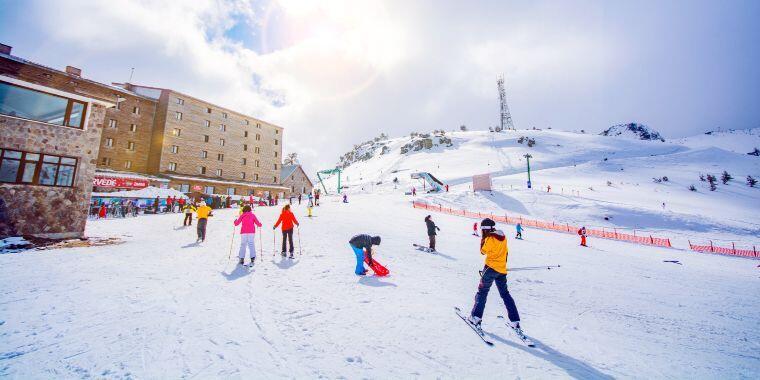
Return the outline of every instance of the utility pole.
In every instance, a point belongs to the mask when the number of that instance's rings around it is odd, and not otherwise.
[[[497,87],[499,95],[500,105],[500,124],[499,128],[496,132],[500,132],[508,129],[515,130],[510,111],[507,103],[506,94],[503,75],[497,78]]]
[[[522,156],[526,158],[527,166],[527,176],[528,174],[527,186],[529,189],[533,186],[531,185],[530,170],[530,161],[529,161],[532,157],[529,153]]]

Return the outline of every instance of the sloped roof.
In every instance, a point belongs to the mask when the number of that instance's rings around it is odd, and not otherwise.
[[[281,169],[281,173],[280,177],[281,179],[281,183],[284,183],[286,180],[288,178],[298,170],[302,172],[307,181],[308,181],[312,187],[313,183],[305,172],[300,165],[283,165]]]

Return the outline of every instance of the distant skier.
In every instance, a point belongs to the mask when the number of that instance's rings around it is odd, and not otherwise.
[[[580,245],[586,247],[587,247],[586,241],[587,235],[587,231],[585,226],[578,230],[578,235],[580,235],[581,239]]]
[[[107,214],[107,208],[104,202],[100,206],[98,213],[98,218],[106,218]]]
[[[290,210],[290,205],[285,205],[282,210],[280,215],[273,228],[276,229],[281,223],[282,239],[281,257],[286,257],[286,251],[289,251],[289,256],[292,260],[294,254],[293,233],[294,225],[298,226],[300,225],[294,214]],[[289,250],[287,248],[288,244],[289,242]]]
[[[429,245],[430,251],[435,252],[436,250],[436,231],[440,231],[440,230],[431,219],[431,215],[429,215],[424,218],[426,224],[427,230],[427,234],[429,238]]]
[[[445,191],[448,192],[449,192],[449,186],[447,183],[445,186]]]
[[[247,246],[250,254],[250,266],[253,266],[256,258],[255,239],[256,227],[262,227],[261,223],[252,211],[250,206],[247,205],[242,208],[242,213],[234,222],[235,226],[242,224],[240,232],[241,239],[241,243],[239,251],[239,264],[243,265]]]
[[[506,237],[502,231],[496,229],[496,224],[493,220],[486,218],[481,223],[482,237],[480,247],[480,253],[486,256],[484,268],[481,274],[481,278],[475,298],[475,302],[468,321],[479,329],[481,322],[490,286],[495,282],[500,295],[507,309],[510,327],[521,333],[519,314],[514,301],[507,288],[507,266],[508,250]]]
[[[367,256],[367,261],[371,264],[373,263],[372,254],[372,245],[380,245],[381,241],[380,236],[372,236],[365,234],[361,234],[355,236],[350,239],[349,243],[355,254],[357,261],[355,271],[355,275],[365,275],[368,270],[364,268],[365,256]]]
[[[348,203],[348,201],[347,194],[344,194],[343,197],[343,203]]]
[[[416,189],[414,186],[412,189],[412,195],[415,196],[416,196]]]
[[[523,228],[521,224],[521,223],[518,222],[516,226],[516,237],[514,238],[522,240],[522,234]]]
[[[308,217],[310,218],[312,217],[313,207],[314,207],[313,202],[311,199],[309,199],[307,207]]]
[[[478,237],[480,236],[477,231],[478,231],[478,224],[476,221],[473,226],[473,234],[474,236],[478,236]]]
[[[315,205],[318,206],[320,205],[319,201],[320,197],[320,191],[316,191],[315,194],[315,198],[314,196],[315,201]]]
[[[192,216],[194,211],[195,213],[196,209],[196,208],[192,203],[188,202],[188,203],[184,205],[182,210],[185,214],[185,217],[183,221],[183,226],[192,226]]]
[[[302,199],[302,194],[299,193],[298,198],[298,205],[301,205]]]
[[[198,242],[202,242],[205,241],[206,233],[207,222],[209,217],[213,216],[211,207],[207,206],[205,202],[201,201],[199,206],[196,210],[197,217],[198,221],[197,224],[197,228]]]

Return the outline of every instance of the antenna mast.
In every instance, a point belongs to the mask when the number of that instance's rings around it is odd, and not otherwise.
[[[497,85],[499,94],[500,104],[500,114],[501,115],[499,132],[508,129],[515,130],[515,129],[507,102],[503,75],[500,75],[497,80]]]

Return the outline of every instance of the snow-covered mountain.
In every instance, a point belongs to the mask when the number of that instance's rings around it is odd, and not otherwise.
[[[599,134],[603,136],[617,136],[635,138],[641,140],[649,140],[656,141],[658,140],[664,142],[665,140],[658,132],[643,124],[635,123],[626,123],[612,126]]]
[[[745,154],[760,144],[760,134],[754,129],[708,134],[665,142],[659,140],[631,138],[625,135],[595,135],[554,130],[522,130],[493,133],[486,131],[455,131],[386,138],[358,147],[362,158],[343,166],[342,182],[347,192],[407,192],[413,187],[423,191],[423,183],[410,177],[411,172],[430,172],[451,187],[449,193],[424,195],[431,202],[474,210],[514,213],[540,219],[603,227],[658,231],[688,239],[720,239],[755,242],[760,230],[760,189],[747,186],[747,176],[760,177],[760,158]],[[470,192],[472,175],[491,173],[496,191],[492,195]],[[734,178],[725,184],[719,181],[715,191],[711,191],[707,182],[700,179],[709,173],[719,178],[724,170]],[[533,189],[526,189],[526,153],[531,155],[530,164]],[[336,176],[326,180],[327,191],[334,192],[337,186]],[[650,136],[660,136],[654,130],[643,130]],[[367,149],[374,143],[375,150]]]

